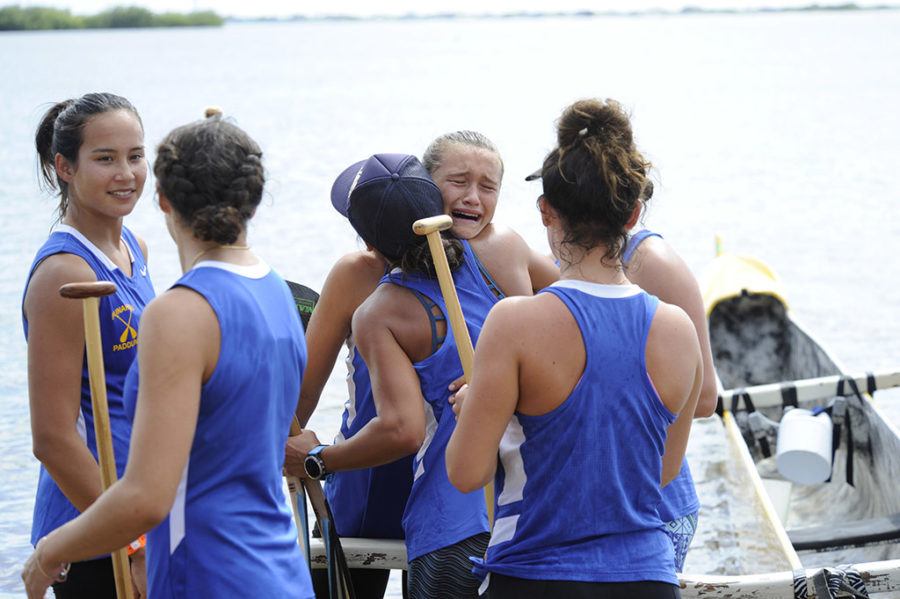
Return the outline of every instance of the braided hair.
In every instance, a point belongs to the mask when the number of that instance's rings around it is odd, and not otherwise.
[[[616,260],[620,258],[627,239],[626,225],[639,203],[648,201],[654,188],[648,177],[651,164],[638,150],[635,144],[629,119],[619,103],[613,100],[586,99],[578,101],[565,109],[557,124],[557,146],[545,158],[541,174],[544,198],[562,218],[565,235],[563,241],[587,250],[601,244],[606,247],[605,260]]]
[[[159,144],[154,169],[161,193],[168,199],[181,219],[186,223],[198,239],[223,244],[230,244],[236,241],[261,201],[265,180],[261,150],[256,142],[240,128],[223,118],[220,110],[209,110],[207,119],[176,128]]]

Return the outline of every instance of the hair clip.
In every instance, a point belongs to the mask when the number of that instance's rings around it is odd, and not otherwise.
[[[586,127],[578,131],[579,138],[580,137],[584,137],[586,136],[588,132],[588,128]]]

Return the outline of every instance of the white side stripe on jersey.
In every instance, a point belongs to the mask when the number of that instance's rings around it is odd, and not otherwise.
[[[185,536],[185,510],[186,486],[190,461],[185,466],[181,479],[178,486],[176,496],[170,513],[169,526],[170,548],[170,555],[174,553],[178,546]]]
[[[522,500],[524,488],[527,480],[520,448],[526,439],[523,429],[517,417],[513,415],[508,424],[500,443],[499,450],[500,457],[504,472],[503,488],[497,500],[498,505],[502,506]]]

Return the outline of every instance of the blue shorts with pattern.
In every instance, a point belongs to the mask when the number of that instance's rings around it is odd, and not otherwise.
[[[698,520],[699,511],[677,519],[664,524],[665,530],[673,544],[675,555],[675,564],[677,572],[682,572],[687,554],[692,540],[696,531]]]

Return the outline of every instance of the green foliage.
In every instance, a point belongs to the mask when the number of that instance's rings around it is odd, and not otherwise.
[[[132,6],[120,6],[89,16],[72,15],[70,11],[46,7],[23,7],[15,5],[0,8],[0,31],[99,28],[136,28],[159,27],[220,26],[224,23],[223,18],[211,11],[204,11],[189,13],[170,13],[156,14],[144,8]]]

